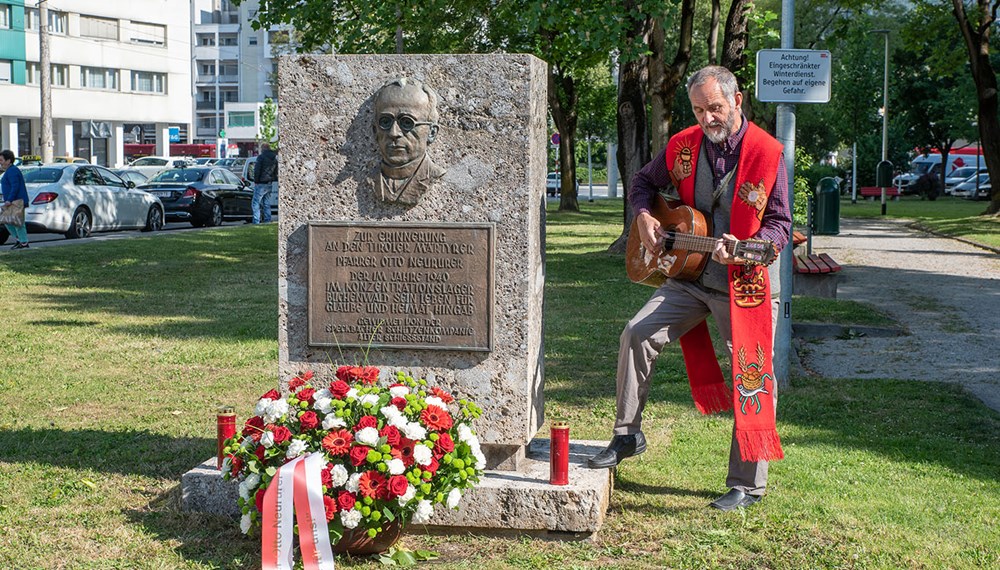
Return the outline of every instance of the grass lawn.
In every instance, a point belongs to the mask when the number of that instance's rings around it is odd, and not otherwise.
[[[0,255],[0,282],[7,322],[0,336],[0,568],[171,569],[249,569],[259,567],[259,542],[241,535],[234,520],[180,511],[179,475],[214,454],[214,409],[232,403],[244,418],[257,397],[275,384],[277,363],[276,229],[274,225],[229,227],[206,231],[83,244]],[[703,417],[693,409],[679,351],[671,347],[660,357],[644,422],[650,450],[620,466],[603,531],[593,540],[561,542],[522,537],[406,535],[403,545],[441,552],[440,568],[1000,568],[1000,416],[951,385],[883,380],[838,383],[797,377],[782,395],[778,419],[787,458],[771,465],[770,496],[750,511],[724,514],[705,507],[724,487],[731,422],[726,416]],[[584,213],[548,213],[545,347],[547,416],[569,419],[574,439],[607,439],[614,417],[614,373],[619,329],[652,292],[625,280],[622,259],[603,252],[619,231],[621,201],[583,203]],[[375,568],[376,562],[340,559],[339,567]]]

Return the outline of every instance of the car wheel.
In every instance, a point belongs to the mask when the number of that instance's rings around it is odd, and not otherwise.
[[[69,239],[85,238],[91,236],[92,224],[91,216],[89,212],[85,207],[80,207],[74,212],[70,227],[65,236]]]
[[[4,227],[0,227],[0,245],[5,245],[8,239],[9,239],[10,235],[9,231]]]
[[[206,221],[206,225],[212,227],[221,225],[223,222],[223,212],[221,204],[218,202],[213,202],[210,216],[208,220]]]
[[[153,206],[149,209],[145,226],[142,229],[143,232],[155,232],[161,230],[163,227],[163,214],[158,206]]]

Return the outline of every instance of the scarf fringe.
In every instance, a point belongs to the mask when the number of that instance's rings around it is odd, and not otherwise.
[[[784,458],[780,440],[776,428],[759,430],[737,430],[736,435],[739,446],[741,458],[745,462],[768,461],[779,460]]]
[[[695,406],[701,413],[707,415],[729,410],[733,408],[732,391],[722,382],[718,382],[707,385],[692,385],[691,388]]]

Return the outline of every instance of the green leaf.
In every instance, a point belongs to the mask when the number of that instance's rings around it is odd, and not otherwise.
[[[439,553],[433,551],[423,550],[417,550],[413,552],[418,561],[425,561],[434,560],[439,558]]]
[[[395,560],[390,556],[386,554],[379,554],[378,559],[381,564],[387,566],[396,566],[397,564]]]
[[[417,563],[417,559],[412,551],[400,549],[393,554],[393,559],[401,566],[412,566]]]
[[[391,522],[395,520],[396,516],[395,516],[390,508],[391,507],[386,506],[382,511],[383,515],[387,518],[387,522]]]

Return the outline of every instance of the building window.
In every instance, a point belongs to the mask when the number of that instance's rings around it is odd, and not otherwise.
[[[200,34],[197,36],[198,40],[198,45],[203,46],[215,46],[215,36],[208,34]]]
[[[48,10],[48,18],[49,32],[53,34],[64,35],[66,34],[67,24],[68,18],[66,13],[52,10]]]
[[[67,87],[66,79],[68,76],[68,66],[64,65],[59,65],[53,64],[50,68],[50,84],[54,86]],[[26,85],[40,85],[40,64],[37,62],[27,62],[26,67]]]
[[[129,42],[150,45],[164,46],[166,39],[166,27],[162,25],[145,23],[132,21],[130,25],[129,35]]]
[[[238,46],[238,36],[234,35],[220,35],[219,39],[220,45],[225,46]]]
[[[83,37],[97,38],[117,41],[119,39],[118,20],[85,15],[80,15],[80,35]]]
[[[11,82],[12,70],[12,61],[8,60],[0,60],[0,84],[6,84]]]
[[[131,75],[132,92],[166,94],[166,74],[149,72],[133,71]]]
[[[10,17],[11,15],[10,6],[6,4],[0,4],[0,29],[10,29]]]
[[[221,93],[224,102],[239,102],[239,92],[235,90],[222,90]]]
[[[248,44],[251,45],[258,45],[258,39],[255,34],[248,37]]]
[[[198,127],[201,129],[211,129],[214,131],[216,128],[216,117],[203,117],[198,119]]]
[[[68,76],[69,70],[68,65],[51,64],[50,82],[52,86],[61,87],[68,87]]]
[[[118,90],[118,71],[114,69],[89,67],[81,67],[81,87],[95,89]]]
[[[232,112],[228,113],[228,127],[256,127],[255,118],[255,112],[251,111],[246,112]]]

